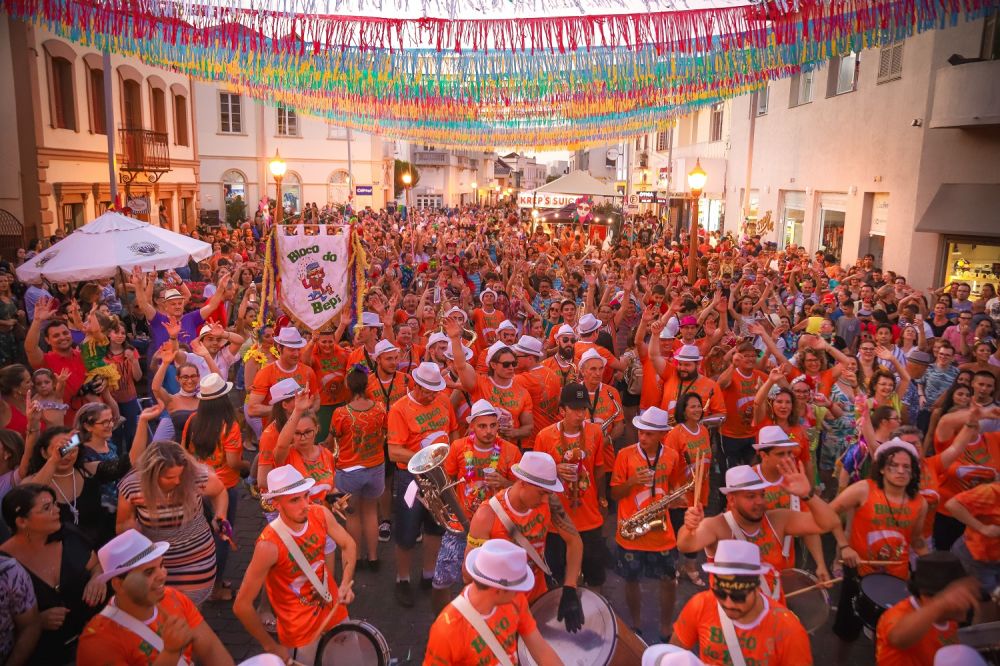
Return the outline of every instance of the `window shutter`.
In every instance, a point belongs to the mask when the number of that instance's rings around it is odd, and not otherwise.
[[[893,78],[897,78],[901,76],[902,68],[903,44],[904,43],[900,42],[893,45],[891,52],[891,57],[890,74]]]

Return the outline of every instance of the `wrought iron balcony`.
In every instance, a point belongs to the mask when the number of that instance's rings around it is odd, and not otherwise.
[[[119,166],[121,171],[125,172],[155,174],[171,171],[167,133],[141,129],[121,128],[119,132],[120,147]]]

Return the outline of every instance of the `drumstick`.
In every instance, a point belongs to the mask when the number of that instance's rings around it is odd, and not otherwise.
[[[785,594],[785,598],[791,598],[812,590],[819,588],[826,588],[831,586],[835,583],[842,581],[844,577],[837,577],[825,582],[820,582],[810,586]]]
[[[703,465],[702,464],[703,453],[699,451],[695,460],[694,481],[694,485],[693,489],[694,493],[694,501],[695,505],[700,505],[700,495]]]

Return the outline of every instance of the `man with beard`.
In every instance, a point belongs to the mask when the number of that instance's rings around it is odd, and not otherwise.
[[[511,347],[518,363],[514,380],[527,391],[532,401],[533,428],[531,436],[522,441],[522,449],[532,450],[534,438],[542,429],[555,423],[559,418],[559,407],[558,398],[561,388],[561,384],[557,374],[540,362],[543,354],[541,341],[531,336],[524,335]]]
[[[710,557],[714,556],[716,544],[727,539],[752,542],[760,549],[760,560],[764,562],[766,571],[760,575],[762,591],[777,603],[783,598],[778,574],[786,563],[781,551],[783,537],[817,535],[833,530],[840,525],[840,518],[815,492],[805,474],[800,462],[797,467],[790,461],[782,461],[777,465],[781,475],[780,487],[791,495],[799,497],[800,503],[808,506],[809,512],[784,509],[767,510],[765,491],[773,485],[760,477],[754,469],[745,465],[730,468],[726,474],[726,486],[720,490],[728,499],[728,511],[706,519],[703,507],[697,503],[685,511],[684,522],[677,535],[677,547],[682,552],[689,553],[705,549]]]
[[[556,331],[555,339],[557,346],[555,354],[543,361],[542,365],[553,371],[559,378],[562,386],[577,381],[578,377],[576,366],[574,362],[576,334],[572,327],[567,324],[563,324]]]
[[[711,576],[710,589],[694,595],[683,608],[675,623],[671,644],[692,650],[697,646],[703,664],[726,666],[739,663],[766,666],[811,666],[813,662],[808,635],[796,616],[786,608],[775,604],[760,590],[761,580],[767,568],[756,545],[742,540],[719,540],[714,562],[702,566]]]
[[[937,551],[919,557],[909,587],[911,595],[888,609],[879,619],[876,630],[876,662],[881,666],[907,666],[911,664],[931,664],[940,647],[957,642],[958,627],[979,604],[979,586],[974,579],[968,577],[959,559],[953,553]]]
[[[665,380],[660,407],[671,415],[672,422],[677,402],[684,393],[692,392],[697,393],[702,400],[706,417],[722,414],[726,412],[724,396],[717,382],[707,377],[699,375],[698,366],[702,359],[702,355],[696,346],[690,345],[682,346],[675,354],[676,367],[668,363],[662,354],[659,345],[650,345],[649,349],[651,361],[655,371]],[[658,336],[663,327],[662,322],[656,321],[651,326],[652,335]]]
[[[408,374],[398,369],[399,350],[388,340],[380,340],[375,347],[372,357],[376,364],[375,372],[369,374],[367,393],[369,399],[382,404],[387,412],[392,405],[406,394],[410,386],[410,378]]]
[[[575,301],[570,299],[565,299],[560,302],[560,315],[562,320],[562,324],[568,327],[572,331],[574,331],[574,338],[576,337],[575,332],[577,324],[577,317],[578,307]],[[556,346],[557,338],[561,335],[560,331],[564,330],[561,325],[558,329],[553,327],[547,346],[549,348]]]

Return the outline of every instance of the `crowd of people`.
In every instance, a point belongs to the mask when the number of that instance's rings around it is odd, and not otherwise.
[[[261,287],[267,226],[261,217],[237,227],[190,232],[213,245],[211,257],[173,270],[130,273],[78,284],[19,281],[15,269],[42,247],[35,243],[0,268],[0,662],[11,664],[229,664],[233,660],[200,613],[205,604],[226,603],[263,651],[287,663],[315,664],[324,634],[348,618],[357,576],[394,577],[394,597],[381,620],[414,607],[417,595],[429,593],[436,618],[428,630],[426,666],[518,664],[518,645],[543,666],[569,659],[551,646],[532,607],[551,594],[554,618],[572,638],[586,623],[583,595],[600,594],[611,570],[625,581],[624,629],[649,643],[642,665],[705,664],[805,666],[814,662],[808,632],[786,596],[789,574],[807,572],[817,591],[834,590],[834,633],[845,646],[867,632],[878,665],[974,664],[979,655],[956,644],[960,625],[997,620],[1000,594],[1000,300],[991,284],[917,288],[869,255],[846,267],[836,257],[711,231],[697,237],[696,280],[688,280],[688,237],[653,217],[628,218],[610,237],[601,225],[536,226],[505,207],[472,207],[458,210],[356,211],[355,227],[368,257],[359,316],[346,307],[323,330],[300,330]],[[229,564],[238,506],[250,504],[266,520],[245,572]],[[459,484],[432,492],[410,460],[418,454]],[[657,590],[656,633],[643,635],[645,586]],[[307,207],[303,223],[347,224],[343,212]],[[680,609],[675,602],[681,584],[696,592]],[[391,541],[394,570],[382,567],[380,555]],[[887,589],[888,604],[868,587]]]

